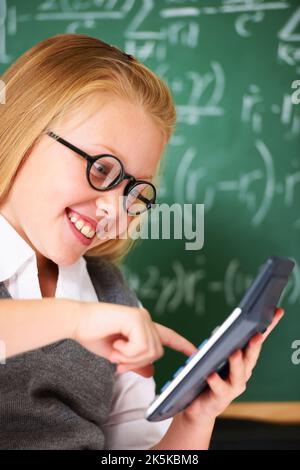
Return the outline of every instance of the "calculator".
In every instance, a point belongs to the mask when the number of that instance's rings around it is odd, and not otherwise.
[[[173,376],[162,388],[159,394],[147,409],[145,418],[149,421],[160,421],[174,416],[185,408],[208,386],[206,380],[211,373],[218,372],[222,378],[227,378],[229,371],[228,357],[237,349],[245,349],[250,339],[258,332],[264,333],[271,323],[278,303],[295,263],[292,259],[275,256],[271,256],[260,268],[254,280],[237,306],[222,324],[222,325],[213,331],[212,335],[198,346],[198,350],[188,358],[184,365],[177,370]]]

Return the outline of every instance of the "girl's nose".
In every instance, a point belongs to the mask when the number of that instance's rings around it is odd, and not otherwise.
[[[99,192],[96,201],[96,205],[100,214],[101,209],[107,211],[109,218],[113,217],[118,218],[125,214],[126,214],[125,202],[124,189],[126,185],[126,181],[123,181],[120,185],[112,189],[107,191]]]
[[[124,206],[124,189],[126,185],[126,181],[123,181],[120,185],[108,191],[100,192],[96,200],[96,217],[99,223],[98,225],[99,229],[104,227],[104,231],[109,231],[109,232],[113,229],[116,233],[116,237],[122,233],[126,232],[129,221],[128,220],[128,215],[125,207]]]

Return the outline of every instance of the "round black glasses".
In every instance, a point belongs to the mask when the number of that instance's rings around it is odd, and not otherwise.
[[[152,204],[155,204],[156,196],[156,189],[153,184],[143,180],[138,180],[132,175],[125,172],[123,164],[116,156],[108,154],[102,154],[94,156],[90,156],[85,152],[48,129],[46,131],[47,135],[51,137],[86,159],[87,163],[86,171],[86,175],[88,182],[92,188],[98,191],[106,191],[116,187],[124,180],[128,179],[129,181],[124,190],[124,208],[129,215],[137,216],[151,208]]]

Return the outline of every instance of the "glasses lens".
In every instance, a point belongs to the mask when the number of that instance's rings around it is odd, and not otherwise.
[[[130,215],[137,215],[149,209],[149,205],[155,201],[155,191],[153,187],[149,184],[145,183],[138,183],[130,190],[127,196],[126,202],[126,206],[127,210]]]
[[[89,179],[93,186],[99,189],[107,189],[114,186],[119,180],[122,173],[121,163],[115,158],[111,156],[103,156],[96,160],[92,165],[89,175]]]

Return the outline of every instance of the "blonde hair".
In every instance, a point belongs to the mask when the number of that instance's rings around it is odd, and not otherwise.
[[[141,106],[163,132],[167,144],[174,130],[176,121],[176,113],[171,94],[165,82],[139,61],[117,48],[95,38],[79,34],[60,34],[45,39],[28,50],[13,63],[1,77],[6,86],[6,104],[0,106],[0,139],[1,143],[0,156],[0,205],[8,194],[18,170],[27,155],[46,129],[56,125],[78,108],[93,92],[109,93],[128,100]],[[131,238],[110,240],[86,252],[86,256],[103,256],[116,263],[120,263],[133,246],[135,242]]]

